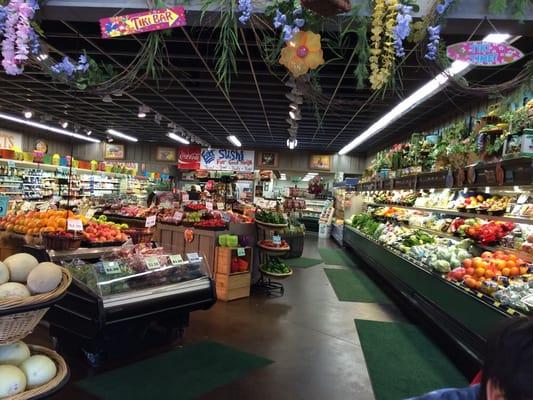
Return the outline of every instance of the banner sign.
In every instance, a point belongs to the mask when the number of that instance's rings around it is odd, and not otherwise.
[[[521,59],[524,55],[520,50],[506,43],[494,43],[482,41],[468,41],[454,44],[447,47],[447,56],[451,59],[466,62],[472,65],[479,66],[495,66],[509,64]]]
[[[17,149],[20,151],[22,148],[22,135],[17,133],[6,130],[0,128],[0,149],[6,149],[13,150]]]
[[[227,171],[250,172],[254,172],[254,167],[255,151],[222,149],[203,149],[201,152],[200,169]]]
[[[168,29],[186,25],[185,10],[183,7],[173,7],[171,8],[163,8],[137,13],[100,19],[101,32],[102,38],[110,38],[135,34],[152,31]]]
[[[200,165],[201,149],[199,146],[188,146],[186,147],[180,146],[178,152],[178,169],[190,169],[195,170],[200,169]]]

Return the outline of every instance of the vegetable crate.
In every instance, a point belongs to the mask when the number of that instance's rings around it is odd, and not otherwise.
[[[237,299],[249,297],[250,293],[251,277],[251,273],[249,272],[239,272],[228,275],[224,274],[216,274],[216,287],[217,299],[225,301],[229,301]]]
[[[249,297],[250,293],[251,277],[251,269],[253,261],[253,249],[250,247],[244,247],[240,248],[234,247],[217,247],[215,261],[215,275],[217,298],[224,301],[229,301],[241,298]],[[243,253],[245,255],[238,255]]]

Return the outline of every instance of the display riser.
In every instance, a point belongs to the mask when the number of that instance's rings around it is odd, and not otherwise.
[[[483,302],[474,295],[460,289],[451,283],[395,254],[391,251],[360,234],[350,227],[345,227],[343,243],[360,257],[391,286],[435,324],[469,355],[472,360],[479,362],[487,339],[500,324],[507,320],[510,316],[501,310]]]

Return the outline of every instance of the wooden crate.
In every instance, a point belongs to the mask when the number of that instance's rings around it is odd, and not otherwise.
[[[249,297],[250,293],[251,277],[251,272],[240,272],[242,273],[226,274],[216,274],[216,287],[217,299],[225,301],[229,301],[237,299]]]
[[[216,246],[215,267],[215,274],[224,274],[228,275],[231,274],[231,261],[232,257],[237,255],[238,247],[226,247]],[[243,256],[248,263],[249,267],[249,270],[252,269],[253,257],[253,251],[251,247],[244,247],[245,251],[245,256]]]

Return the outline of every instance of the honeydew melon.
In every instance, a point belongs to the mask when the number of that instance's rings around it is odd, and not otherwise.
[[[62,272],[59,266],[50,262],[44,262],[39,264],[28,274],[27,285],[31,292],[35,294],[50,292],[58,287],[62,279]]]
[[[15,282],[26,282],[29,274],[38,264],[37,259],[30,254],[26,253],[19,253],[8,257],[4,260],[4,264],[9,268],[10,276],[10,281]]]
[[[44,355],[34,355],[23,362],[20,366],[20,368],[26,376],[27,382],[27,387],[30,388],[40,386],[47,383],[55,377],[57,372],[57,368],[54,362],[48,357]]]
[[[30,297],[30,293],[26,286],[20,283],[14,282],[8,282],[0,285],[0,300]]]
[[[7,266],[2,262],[0,262],[0,285],[9,281],[9,270]]]
[[[0,365],[8,364],[18,366],[24,361],[30,357],[30,351],[27,345],[23,342],[19,342],[21,341],[12,344],[0,346]]]
[[[0,398],[4,398],[15,395],[22,392],[26,389],[26,377],[22,370],[15,366],[11,365],[0,365]]]

